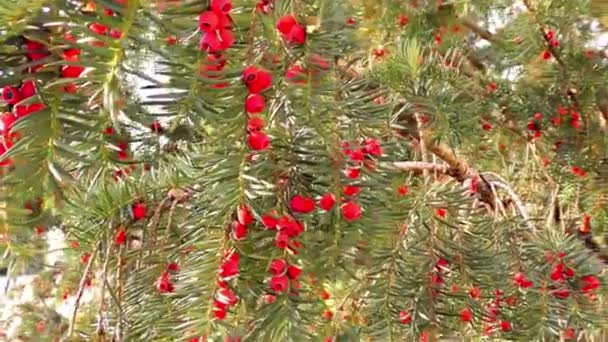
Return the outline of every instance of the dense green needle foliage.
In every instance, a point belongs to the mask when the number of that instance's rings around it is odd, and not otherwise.
[[[19,305],[0,327],[8,340],[43,341],[382,341],[603,341],[607,336],[606,282],[608,207],[608,55],[594,40],[605,30],[588,0],[380,0],[74,0],[0,0],[0,84],[3,88],[0,175],[1,196],[0,265],[9,272],[8,296],[18,298],[24,291],[16,280],[24,274],[35,274],[33,299]],[[51,265],[47,256],[59,252],[58,260]],[[61,235],[59,246],[49,237]]]

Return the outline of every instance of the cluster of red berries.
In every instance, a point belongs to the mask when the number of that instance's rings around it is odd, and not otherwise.
[[[288,14],[279,18],[276,27],[285,41],[290,44],[296,44],[300,45],[305,43],[307,34],[306,29],[303,25],[299,24],[297,20],[293,14]]]
[[[273,291],[278,294],[282,294],[288,290],[288,288],[294,289],[298,289],[300,285],[298,279],[302,273],[302,269],[298,265],[288,264],[284,259],[276,259],[272,261],[269,270],[273,275],[270,281],[270,286]]]
[[[533,120],[529,121],[527,125],[528,130],[532,131],[534,139],[536,139],[540,138],[542,133],[541,132],[542,128],[541,123],[543,118],[542,113],[535,113],[533,116]]]
[[[271,73],[263,69],[256,66],[249,66],[243,70],[242,76],[242,80],[248,88],[248,95],[244,102],[245,109],[249,116],[248,120],[247,129],[248,134],[247,141],[250,148],[255,151],[261,151],[267,149],[270,145],[270,139],[267,134],[263,131],[265,124],[264,120],[257,115],[265,110],[265,98],[260,94],[269,89],[272,85],[273,78]]]
[[[64,65],[61,69],[61,73],[63,78],[77,78],[81,75],[85,68],[81,66],[75,65]],[[70,48],[63,51],[63,59],[67,62],[78,62],[82,50],[75,48]],[[77,88],[75,83],[69,83],[64,86],[64,90],[69,93],[76,93]],[[75,38],[69,33],[64,36],[64,39],[71,42],[75,42]]]
[[[559,253],[556,257],[549,252],[546,257],[549,263],[554,264],[550,277],[552,283],[548,286],[548,290],[558,299],[565,299],[569,297],[573,289],[577,287],[585,296],[591,300],[595,299],[596,294],[595,293],[600,286],[600,280],[594,275],[586,275],[575,281],[575,272],[571,267],[567,266],[566,256],[565,253]]]
[[[247,236],[248,230],[248,226],[254,222],[254,218],[249,208],[244,205],[240,205],[237,211],[237,218],[232,223],[232,236],[237,242],[243,239]]]
[[[309,74],[310,75],[316,76],[330,69],[330,62],[319,54],[313,54],[307,58],[307,64],[312,67],[312,71],[304,69],[301,65],[297,63],[290,66],[287,70],[285,76],[286,81],[292,84],[302,85],[307,83]]]
[[[272,212],[262,216],[262,224],[269,230],[273,230],[277,231],[275,238],[275,244],[278,249],[288,249],[295,254],[297,254],[301,244],[295,239],[305,231],[305,227],[303,223],[287,215],[282,216],[278,218]],[[296,203],[296,210],[301,210],[298,212],[301,212],[309,210],[310,204],[306,198],[301,203]],[[311,204],[314,210],[314,200]],[[300,200],[295,201],[299,202]]]
[[[230,288],[228,282],[238,276],[239,272],[239,268],[240,256],[237,251],[232,251],[226,253],[219,271],[219,279],[218,284],[219,288],[215,295],[213,312],[215,317],[221,320],[225,319],[228,309],[236,304],[238,300],[234,292]]]
[[[0,157],[13,146],[14,140],[19,138],[18,132],[14,132],[12,129],[17,120],[24,117],[41,110],[45,108],[43,103],[17,104],[34,96],[37,93],[35,81],[31,80],[27,80],[22,82],[20,86],[5,86],[2,91],[2,98],[6,104],[10,106],[11,111],[3,114],[0,118],[2,125],[1,129],[2,137],[0,141]],[[26,55],[29,61],[33,62],[49,56],[50,54],[44,45],[38,42],[26,40],[25,44],[27,52]],[[12,160],[3,157],[0,161],[0,167],[12,166]],[[41,63],[30,68],[29,71],[33,73],[37,72],[42,67]]]
[[[200,46],[201,50],[213,54],[221,53],[232,47],[235,41],[234,35],[232,29],[232,19],[229,14],[232,9],[232,0],[211,0],[208,10],[203,12],[199,16],[199,29],[204,33],[201,39]]]
[[[545,39],[551,48],[555,49],[559,48],[560,44],[558,39],[555,36],[555,32],[549,28],[545,28],[543,34]],[[542,56],[543,60],[547,60],[551,59],[552,55],[552,51],[548,49],[543,51]]]
[[[170,293],[174,292],[174,286],[171,277],[175,274],[180,270],[178,263],[170,262],[159,278],[156,284],[157,290],[161,293]]]
[[[122,36],[122,32],[118,29],[109,28],[109,27],[103,24],[99,23],[92,23],[89,25],[89,29],[99,35],[106,36],[116,39],[120,39]],[[103,13],[107,16],[112,17],[118,16],[113,10],[109,8],[105,8]],[[90,10],[95,11],[96,6],[92,1],[88,5]],[[97,41],[93,44],[102,47],[106,44],[102,41]],[[123,5],[127,3],[127,0],[115,0],[116,3]]]

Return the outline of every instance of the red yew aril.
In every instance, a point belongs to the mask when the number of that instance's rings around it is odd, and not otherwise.
[[[232,232],[233,238],[237,241],[239,241],[245,238],[248,232],[247,227],[237,221],[234,221],[232,225]]]
[[[333,317],[333,312],[330,310],[325,310],[323,313],[323,317],[327,320],[331,320]]]
[[[115,243],[118,245],[122,245],[125,243],[127,235],[126,236],[126,231],[125,229],[121,229],[116,233],[115,238]]]
[[[408,191],[408,187],[406,185],[402,185],[397,188],[397,190],[398,194],[403,195],[407,195],[409,190]]]
[[[360,168],[350,168],[344,171],[347,178],[352,179],[356,179],[360,177]]]
[[[201,40],[200,46],[201,50],[210,53],[216,53],[224,50],[222,43],[218,35],[214,30],[209,32],[205,33]]]
[[[459,313],[459,317],[461,322],[471,322],[473,318],[473,314],[471,310],[468,308],[463,308]]]
[[[347,25],[352,26],[356,25],[357,23],[356,19],[353,17],[349,17],[348,19],[347,17],[346,23]]]
[[[446,214],[447,214],[447,210],[443,208],[437,208],[436,210],[435,208],[435,213],[438,217],[445,218]]]
[[[20,101],[22,100],[21,94],[18,88],[9,86],[5,86],[3,89],[2,93],[2,97],[5,102],[10,105],[14,105]]]
[[[14,114],[10,112],[5,112],[0,118],[1,123],[2,122],[2,133],[8,136],[12,127],[14,124],[18,119],[18,117]]]
[[[343,191],[345,195],[349,197],[353,197],[357,195],[361,192],[361,187],[352,185],[346,185],[348,186],[344,186]]]
[[[265,106],[265,101],[264,97],[258,94],[250,94],[245,101],[245,108],[248,113],[253,114],[261,113],[264,110]]]
[[[600,286],[600,281],[596,276],[592,275],[587,275],[581,278],[581,282],[584,284],[581,288],[581,292],[587,293],[595,290],[599,288]]]
[[[490,131],[493,127],[490,123],[486,122],[483,122],[482,125],[482,129],[485,131]]]
[[[232,9],[232,0],[211,0],[210,5],[210,9],[215,12],[217,13],[221,13],[225,14],[229,13]]]
[[[29,98],[35,95],[36,93],[36,86],[34,81],[30,80],[28,81],[24,81],[21,86],[20,89],[20,93],[23,99]]]
[[[109,36],[115,39],[118,39],[122,37],[122,31],[121,31],[117,29],[111,29],[109,33]]]
[[[365,150],[361,149],[357,149],[355,150],[350,150],[348,154],[351,160],[354,161],[363,161],[365,158]]]
[[[305,27],[298,25],[296,25],[291,28],[291,30],[289,34],[285,36],[285,38],[289,43],[300,44],[304,44],[306,40],[307,33]]]
[[[273,290],[274,291],[278,293],[282,293],[286,291],[288,286],[288,277],[284,275],[280,275],[282,276],[275,276],[271,278],[270,285]]]
[[[274,274],[275,276],[277,275],[281,275],[286,271],[287,267],[287,263],[285,260],[281,259],[276,259],[274,260],[273,260],[269,268],[270,272]]]
[[[412,319],[411,314],[407,311],[404,310],[399,313],[399,319],[401,323],[406,325],[410,323],[411,323]]]
[[[147,214],[147,208],[144,202],[138,202],[134,204],[133,204],[131,209],[132,212],[132,216],[135,221],[140,220],[145,218]]]
[[[478,287],[474,287],[469,290],[469,294],[472,299],[479,299],[481,295],[482,290]]]
[[[500,322],[500,327],[503,332],[507,332],[511,330],[512,328],[512,324],[509,322],[504,320]]]
[[[234,45],[235,39],[234,35],[231,29],[220,29],[218,32],[219,38],[221,42],[221,45],[222,49],[228,49],[232,47]]]
[[[357,220],[361,217],[362,213],[361,206],[352,200],[342,204],[341,209],[342,215],[346,221],[352,222],[353,221]]]
[[[289,265],[287,268],[287,274],[290,279],[298,279],[300,276],[302,272],[302,269],[299,267],[295,265]]]
[[[335,204],[336,200],[334,195],[330,193],[329,193],[323,196],[319,201],[319,206],[322,210],[327,211],[331,210]]]
[[[168,263],[166,268],[168,271],[177,272],[180,270],[179,264],[175,262],[172,262]]]
[[[236,262],[232,260],[227,260],[221,265],[219,274],[221,278],[226,280],[234,277],[238,275],[239,274],[238,261]]]
[[[294,195],[290,201],[290,207],[293,212],[298,213],[305,213],[303,214],[309,213],[313,211],[315,207],[315,201],[310,198],[300,195]]]
[[[277,229],[278,221],[275,217],[267,214],[261,217],[262,222],[264,226],[268,229],[273,230]]]
[[[543,60],[550,60],[552,56],[552,53],[548,50],[544,50],[541,55]]]
[[[258,68],[254,66],[251,66],[244,69],[242,78],[244,83],[246,84],[251,94],[257,94],[262,92],[270,88],[272,84],[272,75],[268,71]]]
[[[254,217],[249,208],[245,205],[241,204],[238,209],[237,212],[237,219],[240,224],[245,225],[245,226],[253,223],[254,221]]]
[[[90,261],[91,255],[90,253],[84,253],[83,255],[82,253],[80,260],[82,264],[86,264]]]
[[[177,44],[178,40],[176,36],[172,35],[167,38],[167,44],[169,45],[173,45]]]
[[[570,290],[566,289],[560,289],[553,291],[553,295],[557,298],[562,299],[566,299],[568,298],[570,294]]]
[[[325,300],[329,300],[331,297],[331,295],[327,290],[323,290],[321,296],[322,299]]]
[[[376,139],[372,138],[367,138],[365,141],[364,148],[361,150],[366,153],[373,156],[381,156],[383,152],[379,142]]]
[[[578,337],[577,336],[575,329],[571,327],[566,327],[563,333],[564,340],[574,340]]]
[[[399,26],[404,27],[402,26],[406,26],[409,22],[409,19],[407,15],[403,14],[400,14],[399,19]]]
[[[292,64],[287,70],[285,76],[286,81],[297,84],[306,84],[307,82],[307,76],[306,72],[303,67],[299,64]]]
[[[150,126],[151,131],[155,133],[161,133],[165,130],[164,129],[159,121],[155,120]]]
[[[105,35],[106,31],[108,30],[107,26],[104,25],[99,23],[91,23],[89,27],[92,31],[100,35]]]
[[[267,149],[270,145],[270,140],[267,135],[263,132],[251,132],[248,136],[248,143],[251,149],[258,151],[261,151]]]
[[[289,236],[286,232],[282,231],[283,232],[278,232],[275,238],[275,245],[280,249],[284,249],[288,247],[289,243]]]
[[[159,278],[157,282],[157,288],[160,293],[170,293],[174,291],[174,286],[172,282],[171,283],[170,275],[168,272],[164,272]]]
[[[215,12],[211,11],[204,11],[206,12],[202,12],[199,16],[199,26],[200,30],[207,33],[212,31],[218,28],[219,20],[218,16]]]
[[[297,25],[297,21],[294,15],[290,14],[280,17],[279,19],[276,26],[277,30],[284,35],[288,35],[291,31],[292,28]]]

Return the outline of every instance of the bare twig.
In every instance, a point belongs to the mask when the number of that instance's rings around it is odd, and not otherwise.
[[[418,172],[426,171],[430,171],[434,173],[444,174],[448,174],[450,169],[448,165],[429,163],[430,162],[412,161],[398,161],[391,163],[395,168],[406,171],[420,171]]]
[[[513,201],[524,221],[528,227],[532,232],[536,232],[536,228],[530,218],[529,214],[525,205],[520,198],[511,187],[504,183],[497,181],[492,181],[492,185],[503,190],[507,192]]]
[[[87,279],[89,275],[89,272],[94,261],[101,246],[101,241],[99,241],[96,247],[92,253],[86,265],[81,278],[75,300],[74,306],[67,333],[61,341],[67,341],[72,335],[74,330],[77,313],[79,308],[81,299],[83,294]]]
[[[102,271],[102,283],[100,293],[100,300],[98,313],[97,332],[96,330],[97,335],[104,335],[103,320],[103,311],[105,307],[105,302],[104,304],[105,297],[105,293],[107,281],[107,275],[108,267],[112,245],[111,241],[108,238],[106,252],[104,256],[104,259]]]

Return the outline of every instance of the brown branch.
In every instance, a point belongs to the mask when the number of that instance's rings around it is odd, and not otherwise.
[[[448,174],[450,170],[449,166],[445,165],[436,164],[427,162],[413,161],[396,161],[398,162],[393,162],[393,166],[401,170],[406,171],[416,171],[421,172],[426,171],[430,171],[434,173],[444,174]]]
[[[101,241],[100,241],[92,253],[86,265],[81,278],[76,296],[75,301],[73,312],[69,323],[69,327],[66,336],[61,341],[67,341],[72,335],[74,330],[76,318],[80,303],[84,290],[91,266],[93,262],[96,257],[98,252],[101,247]]]
[[[498,40],[494,34],[493,34],[488,30],[479,26],[479,25],[468,18],[461,18],[462,25],[466,27],[483,39],[484,39],[490,42],[494,43],[498,42]]]

